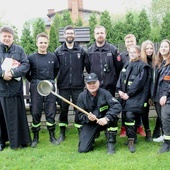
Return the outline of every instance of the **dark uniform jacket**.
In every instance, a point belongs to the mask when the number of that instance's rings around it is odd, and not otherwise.
[[[120,55],[122,59],[122,63],[123,65],[127,62],[129,62],[129,54],[126,50],[125,52],[120,53]]]
[[[19,67],[11,69],[13,70],[13,77],[13,79],[9,81],[5,81],[2,77],[3,72],[1,68],[0,66],[0,75],[1,76],[0,81],[0,96],[6,97],[19,95],[23,93],[23,88],[22,79],[19,81],[18,81],[15,79],[14,78],[21,77],[25,76],[30,67],[29,62],[26,56],[22,47],[17,45],[13,44],[10,48],[5,45],[1,43],[0,44],[0,65],[1,66],[5,58],[12,58],[22,64]]]
[[[55,50],[55,52],[54,52],[58,59],[59,63],[59,67],[60,67],[58,76],[57,81],[57,85],[58,89],[66,89],[70,88],[75,89],[80,89],[84,88],[85,84],[84,83],[84,76],[83,72],[85,67],[85,60],[87,56],[87,54],[85,50],[80,46],[76,43],[74,43],[74,45],[73,49],[68,49],[65,42],[62,45]]]
[[[95,73],[98,77],[100,82],[100,86],[105,89],[110,89],[114,88],[115,90],[117,80],[119,76],[119,74],[122,68],[122,61],[118,51],[116,47],[106,42],[104,46],[102,47],[97,47],[96,44],[94,44],[88,48],[87,68],[87,72],[90,73]]]
[[[164,66],[159,70],[159,74],[158,87],[157,85],[158,91],[159,99],[163,96],[167,96],[167,103],[170,103],[170,64],[166,66]]]
[[[138,60],[138,61],[126,63],[121,71],[119,79],[117,83],[117,91],[121,90],[122,91],[125,93],[127,93],[129,97],[129,99],[125,101],[126,100],[120,99],[120,100],[123,107],[123,111],[129,111],[137,113],[142,113],[143,110],[145,106],[144,104],[148,101],[150,86],[149,66],[147,64],[140,60]]]
[[[113,121],[113,119],[117,118],[117,117],[120,113],[122,110],[121,104],[118,101],[118,100],[113,97],[107,90],[100,88],[99,89],[96,96],[95,97],[91,95],[88,91],[89,90],[85,90],[82,92],[80,94],[77,101],[77,105],[86,111],[89,112],[93,113],[97,118],[101,118],[106,116],[110,121]],[[90,122],[87,116],[83,113],[79,111],[77,111],[77,116],[81,124],[93,123],[97,123],[95,122]]]

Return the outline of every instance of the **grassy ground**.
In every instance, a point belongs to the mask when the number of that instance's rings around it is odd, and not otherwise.
[[[139,142],[136,146],[136,153],[130,153],[127,148],[127,147],[122,144],[126,141],[126,138],[120,138],[118,134],[117,138],[116,149],[116,154],[112,155],[107,155],[106,150],[106,140],[103,131],[100,136],[96,141],[95,146],[95,150],[91,152],[81,154],[77,152],[78,138],[77,134],[77,130],[72,126],[68,127],[66,134],[68,136],[64,142],[57,146],[52,145],[49,141],[49,137],[48,133],[46,129],[42,129],[40,133],[40,142],[36,148],[29,147],[25,149],[12,150],[7,146],[0,154],[0,170],[39,170],[92,170],[152,170],[169,170],[170,168],[169,159],[170,161],[170,152],[163,154],[157,154],[157,152],[160,148],[160,143],[146,142],[143,137],[139,136]],[[58,137],[59,133],[57,128],[56,136]]]

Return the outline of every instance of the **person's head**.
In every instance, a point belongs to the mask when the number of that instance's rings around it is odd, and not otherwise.
[[[99,46],[103,46],[105,42],[106,38],[106,30],[104,26],[99,25],[95,27],[94,32],[94,36],[96,41],[96,45]]]
[[[140,46],[136,45],[132,45],[134,46],[131,46],[129,50],[129,54],[130,62],[134,62],[135,61],[140,60],[141,50]]]
[[[2,26],[0,29],[0,42],[9,47],[13,44],[14,38],[14,33],[13,29],[9,26]]]
[[[165,66],[166,65],[170,63],[170,41],[167,39],[165,39],[161,41],[160,46],[158,52],[157,59],[157,63],[160,67],[160,65],[162,61],[163,60],[167,61],[166,62]]]
[[[49,42],[49,38],[47,34],[43,32],[41,33],[39,33],[36,38],[36,45],[38,48],[38,53],[43,54],[47,53],[47,50]]]
[[[136,45],[137,41],[136,43],[136,38],[134,34],[127,34],[124,38],[125,45],[128,52],[129,52],[130,47],[134,45]]]
[[[152,60],[153,65],[155,61],[155,50],[154,43],[152,41],[148,40],[147,40],[143,42],[141,46],[141,60],[142,60],[147,63],[148,63],[148,59],[151,58]]]
[[[71,25],[69,25],[65,27],[64,32],[64,37],[66,41],[66,43],[71,44],[74,42],[75,34],[75,30],[73,26]]]
[[[85,77],[85,83],[88,91],[92,94],[96,94],[97,90],[98,91],[100,83],[99,84],[98,76],[94,73],[89,73],[91,74],[87,74]]]

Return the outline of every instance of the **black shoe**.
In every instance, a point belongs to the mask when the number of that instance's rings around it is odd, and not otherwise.
[[[0,144],[0,151],[1,151],[5,148],[5,144]]]
[[[162,153],[169,152],[170,150],[170,144],[165,142],[163,142],[163,144],[161,148],[161,149],[157,152],[161,154]]]
[[[21,144],[20,147],[22,149],[26,148],[27,146],[27,144]]]

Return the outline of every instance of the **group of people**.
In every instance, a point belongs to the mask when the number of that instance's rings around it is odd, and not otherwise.
[[[125,45],[128,50],[120,54],[117,47],[106,41],[106,30],[104,26],[96,26],[94,30],[95,43],[90,46],[86,50],[74,41],[76,34],[73,26],[69,25],[64,28],[64,34],[65,42],[53,52],[48,52],[49,39],[47,33],[42,33],[38,34],[36,40],[37,52],[30,55],[26,56],[22,47],[13,43],[14,33],[12,29],[8,26],[1,27],[0,32],[0,61],[1,65],[0,72],[0,146],[0,152],[4,149],[8,140],[11,149],[27,147],[29,145],[36,147],[39,141],[39,132],[41,128],[41,121],[42,111],[44,111],[46,119],[46,125],[49,132],[49,139],[52,144],[58,145],[65,140],[68,123],[68,118],[69,104],[52,94],[45,96],[41,96],[37,90],[37,86],[42,80],[46,80],[50,81],[53,87],[53,91],[57,91],[64,98],[71,101],[75,104],[89,113],[88,115],[75,108],[75,126],[78,130],[79,139],[78,148],[78,152],[88,152],[94,149],[95,143],[95,139],[99,136],[101,131],[104,131],[107,142],[107,153],[111,154],[115,153],[115,147],[119,117],[121,117],[121,137],[127,136],[127,142],[124,143],[132,154],[136,151],[135,144],[138,142],[137,137],[137,132],[145,136],[146,141],[154,141],[164,141],[159,153],[169,152],[170,148],[170,115],[169,111],[170,88],[170,41],[166,39],[161,41],[157,56],[152,40],[148,40],[144,41],[141,46],[137,45],[136,38],[132,33],[125,36]],[[33,139],[31,140],[26,114],[23,93],[23,84],[22,77],[25,77],[30,83],[30,98],[31,96],[30,110],[32,117],[32,121],[31,130],[33,134]],[[157,118],[152,137],[149,122],[149,107],[154,104],[156,110]],[[56,101],[60,106],[59,124],[60,130],[60,135],[58,139],[55,137],[56,121],[55,123],[56,109]],[[12,62],[10,67],[5,64],[8,58]],[[143,123],[145,131],[141,128]],[[118,98],[114,97],[117,92]]]

